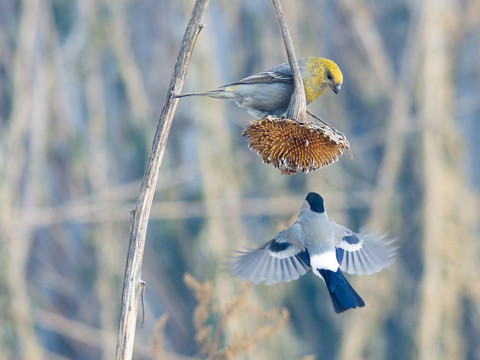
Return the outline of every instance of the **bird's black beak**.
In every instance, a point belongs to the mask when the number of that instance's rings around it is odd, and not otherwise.
[[[341,88],[341,84],[336,84],[338,85],[332,85],[330,86],[332,90],[335,94],[338,94],[340,92]]]

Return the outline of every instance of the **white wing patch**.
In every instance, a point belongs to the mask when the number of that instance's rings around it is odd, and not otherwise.
[[[356,234],[347,229],[349,234],[337,243],[337,258],[342,270],[350,274],[365,275],[375,273],[391,265],[395,259],[397,247],[391,245],[395,240],[385,240],[386,235],[377,236],[373,233],[361,234]],[[359,240],[357,242],[355,238]]]

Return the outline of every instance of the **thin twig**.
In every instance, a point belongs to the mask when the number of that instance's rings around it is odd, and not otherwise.
[[[309,111],[307,109],[306,113],[318,121],[322,123],[327,126],[331,127],[328,123],[323,120]]]
[[[132,358],[137,316],[137,299],[140,288],[141,272],[147,226],[159,172],[169,132],[178,101],[173,95],[181,92],[189,62],[196,40],[203,26],[201,22],[209,0],[197,0],[183,38],[181,47],[169,87],[166,100],[161,114],[154,138],[151,152],[147,164],[137,203],[133,215],[130,238],[130,242],[126,265],[121,306],[116,353],[116,360],[124,360]]]
[[[303,83],[297,61],[293,44],[279,0],[272,0],[272,1],[276,16],[280,26],[287,54],[288,59],[293,76],[294,82],[294,91],[287,112],[287,118],[292,118],[302,122],[306,122],[306,101]]]
[[[142,315],[141,328],[145,327],[144,326],[145,316],[145,300],[146,282],[142,280],[140,281],[141,289],[141,297]]]

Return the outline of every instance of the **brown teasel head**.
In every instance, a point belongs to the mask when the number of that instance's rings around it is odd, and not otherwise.
[[[325,123],[311,122],[304,123],[293,119],[282,119],[271,116],[250,122],[243,131],[242,136],[247,136],[249,140],[249,148],[259,154],[265,163],[270,164],[279,169],[282,174],[294,174],[298,172],[309,173],[336,162],[343,153],[345,149],[349,149],[349,143],[344,135]]]

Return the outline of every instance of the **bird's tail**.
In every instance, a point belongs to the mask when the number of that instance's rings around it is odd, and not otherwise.
[[[215,98],[225,98],[225,90],[221,89],[217,89],[219,90],[205,91],[207,92],[186,93],[174,96],[175,98],[179,98],[191,96],[207,96]]]
[[[327,287],[336,313],[341,313],[349,309],[366,306],[363,299],[356,293],[339,268],[336,272],[323,269],[318,269],[318,271],[325,281]]]

